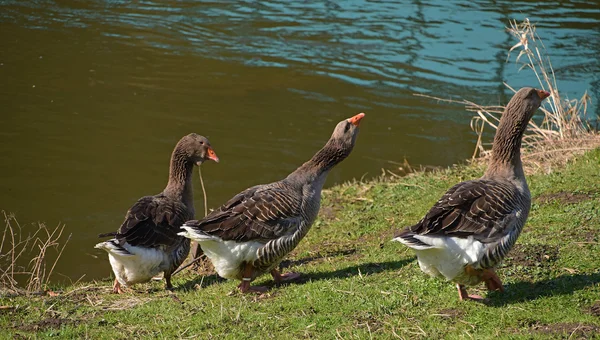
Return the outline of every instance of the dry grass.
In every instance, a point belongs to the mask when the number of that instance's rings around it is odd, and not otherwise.
[[[508,52],[507,63],[510,59],[512,51],[521,48],[514,62],[521,64],[520,70],[529,70],[537,78],[540,88],[547,91],[551,94],[540,109],[544,116],[540,125],[532,119],[523,138],[522,160],[527,173],[533,173],[537,172],[550,173],[556,167],[562,166],[573,156],[595,148],[600,147],[600,134],[588,123],[593,120],[587,115],[587,107],[592,98],[585,92],[579,100],[570,100],[562,97],[557,84],[553,68],[546,49],[541,39],[536,32],[535,26],[527,18],[523,23],[511,22],[508,32],[518,39],[518,43],[511,47]],[[418,95],[438,100],[463,104],[467,110],[476,113],[471,122],[471,127],[478,135],[477,144],[472,157],[473,162],[485,162],[491,155],[491,143],[484,143],[482,138],[486,125],[496,129],[501,116],[504,110],[504,106],[483,106],[467,100],[456,101],[423,95]],[[516,92],[511,86],[505,83],[511,91]]]
[[[0,294],[5,295],[36,294],[43,294],[56,264],[61,256],[63,251],[71,236],[62,243],[62,248],[60,242],[65,226],[60,224],[53,229],[48,228],[44,223],[38,223],[36,232],[26,235],[14,215],[1,211],[4,217],[5,225],[0,244]],[[49,269],[47,265],[47,258],[52,247],[56,250],[57,254]],[[19,265],[30,254],[35,254],[26,265]]]

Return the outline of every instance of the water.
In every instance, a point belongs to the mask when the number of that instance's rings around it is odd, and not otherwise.
[[[512,62],[506,63],[506,51],[517,41],[504,30],[511,18],[520,21],[527,17],[536,24],[552,59],[560,87],[570,98],[578,98],[588,89],[594,104],[599,97],[600,7],[596,1],[341,1],[212,1],[5,1],[0,2],[0,177],[0,209],[14,213],[23,225],[42,220],[51,227],[63,222],[73,236],[56,271],[74,280],[84,275],[84,281],[109,276],[109,266],[104,253],[93,248],[98,233],[117,230],[128,208],[141,196],[160,192],[166,183],[170,153],[178,138],[193,131],[208,136],[222,162],[202,166],[211,208],[249,186],[281,179],[314,154],[327,140],[337,122],[364,110],[366,114],[354,153],[330,174],[327,186],[355,178],[378,176],[382,168],[395,170],[405,158],[412,165],[450,165],[471,156],[476,138],[469,128],[470,114],[461,107],[412,96],[418,92],[446,98],[465,98],[481,104],[502,104],[510,98],[503,81],[513,86],[538,85],[535,79]],[[195,178],[195,201],[199,217],[203,210],[199,181]],[[591,112],[598,114],[598,106],[592,104]]]

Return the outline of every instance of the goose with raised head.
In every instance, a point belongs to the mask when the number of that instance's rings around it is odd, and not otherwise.
[[[184,222],[194,218],[192,182],[192,172],[195,164],[199,166],[206,160],[220,161],[206,137],[193,133],[182,138],[175,147],[171,155],[169,178],[166,188],[158,195],[141,197],[128,211],[123,222],[118,231],[99,235],[101,237],[112,236],[112,239],[97,244],[95,248],[102,249],[108,252],[110,264],[115,275],[113,290],[117,294],[123,292],[121,286],[128,286],[136,283],[147,282],[154,276],[164,271],[167,290],[172,288],[171,275],[181,264],[187,256],[190,248],[190,240],[177,235],[179,229]]]
[[[494,270],[513,246],[526,222],[530,208],[531,200],[521,161],[520,152],[522,137],[529,121],[544,99],[550,95],[548,92],[532,88],[521,88],[512,98],[507,105],[498,126],[492,148],[492,154],[487,170],[480,179],[461,182],[450,188],[417,224],[407,227],[397,234],[394,239],[415,250],[421,270],[431,276],[444,278],[456,283],[460,299],[482,300],[480,296],[468,294],[464,285],[475,285],[483,281],[489,291],[498,290],[503,292],[503,285]]]
[[[243,292],[264,292],[268,288],[259,286],[250,286],[250,282],[264,273],[270,273],[276,283],[294,280],[301,276],[297,273],[280,274],[277,267],[284,257],[296,247],[309,230],[317,216],[320,207],[321,191],[329,171],[351,153],[359,130],[358,125],[365,115],[361,113],[338,123],[326,145],[310,159],[284,179],[273,183],[254,186],[243,191],[201,220],[188,221],[182,227],[182,231],[178,234],[196,240],[221,277],[242,281],[238,287]]]

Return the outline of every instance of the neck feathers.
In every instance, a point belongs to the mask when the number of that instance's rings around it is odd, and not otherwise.
[[[193,207],[192,176],[192,174],[194,163],[190,161],[186,155],[177,148],[172,153],[170,164],[170,171],[168,184],[163,193],[168,196],[175,199],[182,200],[184,204],[190,208]]]
[[[520,112],[528,112],[530,108],[522,107],[523,103],[515,103],[511,102],[507,107],[500,121],[494,140],[492,150],[492,157],[487,171],[485,175],[487,177],[501,176],[504,177],[524,177],[520,154],[523,134],[526,129],[529,120],[526,114],[517,114]]]
[[[349,152],[339,145],[339,141],[333,140],[329,140],[326,145],[313,156],[310,160],[306,162],[291,174],[288,177],[302,178],[303,180],[310,181],[314,180],[322,175],[326,176],[329,171],[348,156]]]

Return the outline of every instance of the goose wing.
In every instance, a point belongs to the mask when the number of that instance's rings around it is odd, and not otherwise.
[[[200,221],[187,221],[186,225],[209,235],[218,237],[224,240],[231,240],[242,242],[257,240],[272,240],[293,233],[302,221],[301,215],[302,198],[300,193],[280,185],[259,185],[245,190],[232,198],[226,203]]]
[[[411,236],[417,235],[438,236],[465,238],[470,236],[479,241],[485,243],[494,242],[509,233],[513,223],[508,223],[517,217],[523,198],[515,186],[510,184],[491,180],[473,180],[459,183],[447,191],[441,198],[418,223],[403,230],[398,236],[408,243],[424,246],[423,242]]]
[[[187,219],[191,217],[186,206],[182,203],[168,198],[161,194],[154,196],[147,196],[140,199],[130,208],[126,215],[125,220],[114,237],[121,242],[126,242],[134,246],[146,247],[150,248],[162,246],[169,248],[177,245],[180,241],[180,236],[177,235],[179,228]]]

